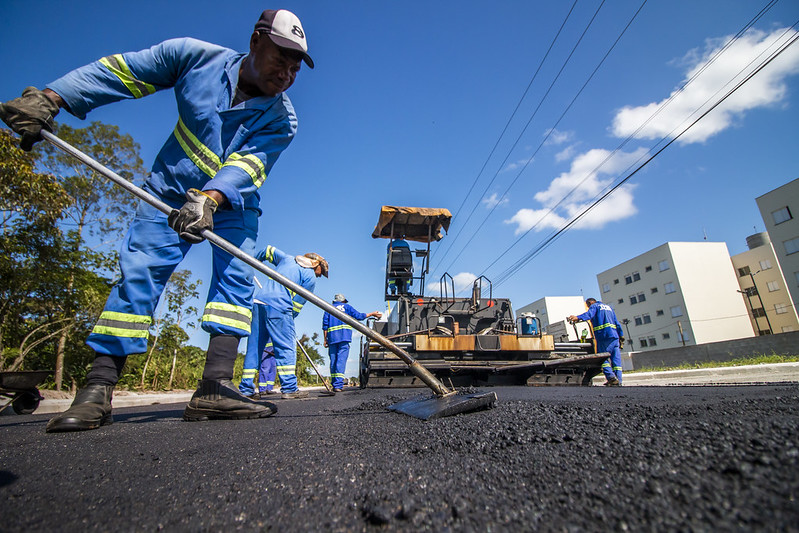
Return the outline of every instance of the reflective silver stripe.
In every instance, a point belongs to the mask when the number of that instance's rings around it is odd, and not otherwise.
[[[111,71],[125,86],[135,98],[140,98],[147,96],[156,92],[156,88],[152,85],[137,79],[130,70],[121,54],[116,54],[99,59],[99,62]]]
[[[209,177],[213,177],[219,170],[221,166],[221,161],[217,155],[200,141],[188,128],[183,122],[180,117],[174,131],[174,135],[188,157]]]
[[[245,171],[250,177],[257,189],[264,183],[266,176],[266,171],[262,161],[256,156],[251,154],[243,155],[234,152],[222,166],[235,166]]]

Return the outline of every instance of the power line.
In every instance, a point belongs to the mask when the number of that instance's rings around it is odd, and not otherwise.
[[[571,51],[555,76],[522,130],[519,134],[503,160],[498,167],[496,172],[471,210],[464,224],[451,242],[446,252],[440,261],[442,261],[459,237],[463,229],[474,214],[482,199],[493,184],[505,164],[508,160],[524,134],[527,130],[554,86],[570,61],[577,49],[598,15],[606,0],[603,0],[597,8],[593,15],[580,36],[573,46]],[[456,257],[450,263],[450,267],[458,259],[479,230],[479,225],[478,229],[473,232],[472,236],[462,248]],[[538,149],[525,164],[514,180],[514,184],[518,178],[538,151]],[[549,137],[554,129],[549,130],[546,137],[539,147],[540,148]],[[489,214],[493,212],[497,205],[494,205]]]
[[[526,264],[540,253],[585,215],[638,172],[673,143],[681,137],[708,114],[775,59],[799,39],[799,34],[795,34],[793,38],[774,52],[755,69],[684,129],[654,153],[633,171],[608,190],[571,220],[531,251],[526,254],[500,275],[496,283],[497,287],[512,276]],[[788,31],[799,23],[798,20],[779,37],[782,38]],[[665,135],[658,144],[669,137]],[[691,116],[702,109],[698,108]],[[743,68],[738,74],[747,70]],[[746,66],[753,64],[754,60]]]

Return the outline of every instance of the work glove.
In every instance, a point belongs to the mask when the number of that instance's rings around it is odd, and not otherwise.
[[[192,244],[201,243],[204,239],[200,234],[204,229],[213,230],[213,216],[219,204],[211,197],[198,189],[190,188],[186,194],[187,202],[178,210],[173,210],[168,217],[169,226],[177,232],[181,238]]]
[[[52,132],[54,125],[53,119],[59,111],[59,107],[41,91],[34,87],[26,87],[21,96],[0,105],[0,117],[12,130],[21,135],[20,148],[26,151],[31,151],[33,144],[42,139],[41,132],[43,128]]]
[[[619,340],[619,349],[621,350],[623,349],[625,340],[624,337],[620,337]]]

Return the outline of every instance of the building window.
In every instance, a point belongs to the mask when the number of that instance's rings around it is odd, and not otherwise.
[[[625,279],[625,284],[630,284],[633,282],[632,275],[626,275],[624,279]]]
[[[638,302],[640,303],[645,301],[646,299],[645,294],[642,292],[637,295],[638,297]]]
[[[779,283],[776,281],[768,281],[767,285],[769,292],[774,292],[779,290]]]
[[[662,310],[657,310],[656,312],[656,316],[662,316],[664,315],[664,311]]]
[[[610,291],[610,286],[608,283],[604,283],[602,287],[603,289],[603,293],[606,293]]]
[[[783,326],[782,328],[782,332],[789,332],[794,331],[797,329],[793,326]]]
[[[680,317],[683,314],[680,306],[674,306],[670,308],[670,310],[672,318]]]
[[[641,326],[643,323],[642,319],[640,316],[636,316],[635,318],[634,316],[634,324],[637,326]]]
[[[782,223],[792,219],[792,216],[789,208],[787,206],[772,212],[773,221],[774,220],[774,225],[778,225]]]
[[[783,314],[788,312],[788,305],[787,305],[783,303],[779,303],[774,305],[776,314]]]
[[[687,334],[677,332],[678,341],[682,342],[686,342],[690,340]]]
[[[675,288],[674,283],[670,282],[664,285],[664,290],[666,294],[670,294],[676,292]]]
[[[632,277],[633,275],[633,281],[639,281],[641,278],[639,272],[635,271],[637,272],[633,272]]]
[[[622,298],[621,298],[617,300],[617,304],[622,304],[624,303],[624,299]]]
[[[670,268],[669,264],[667,260],[663,260],[658,263],[659,269],[661,272],[669,269]]]
[[[648,324],[651,323],[651,319],[649,314],[644,314],[643,313],[642,318],[644,324]]]
[[[643,349],[643,347],[647,347],[647,339],[643,338],[640,338],[639,340],[639,344]]]
[[[762,270],[767,270],[772,268],[772,265],[769,259],[765,259],[759,262],[761,271]]]
[[[745,267],[738,268],[738,271],[739,277],[744,277],[749,275],[751,271],[749,266],[743,266]]]
[[[614,279],[613,281],[614,285],[619,284],[619,280],[618,279]]]
[[[758,336],[769,335],[771,334],[771,331],[768,329],[764,329],[766,330],[759,330],[758,334],[760,335]]]
[[[792,239],[784,242],[785,251],[786,255],[790,255],[794,253],[799,252],[799,237]]]
[[[647,339],[648,341],[649,346],[655,346],[657,345],[655,337],[650,337]]]
[[[670,334],[668,333],[664,333],[663,332],[662,337],[664,340],[670,339]]]
[[[757,318],[766,316],[765,310],[761,307],[757,307],[759,308],[754,308],[752,309],[752,313],[753,317]]]
[[[630,296],[630,303],[633,304],[640,303],[646,301],[646,298],[644,293],[638,293],[638,294]]]
[[[645,268],[645,272],[650,272],[652,270],[652,266],[650,265],[651,266],[646,266]]]
[[[658,292],[658,291],[657,287],[653,287],[652,289],[651,287],[651,294],[654,294]]]
[[[630,296],[630,304],[633,305],[637,303],[637,296]]]

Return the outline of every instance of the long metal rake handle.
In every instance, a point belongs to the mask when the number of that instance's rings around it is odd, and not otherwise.
[[[203,230],[200,235],[216,246],[261,272],[277,282],[298,294],[316,306],[332,315],[382,346],[396,355],[407,364],[412,372],[439,396],[448,396],[456,393],[449,389],[428,370],[406,352],[380,334],[344,313],[304,288],[275,271],[226,240],[209,230]],[[42,130],[42,135],[45,140],[111,180],[132,194],[166,214],[174,209],[151,194],[126,180],[89,156],[46,130]]]

